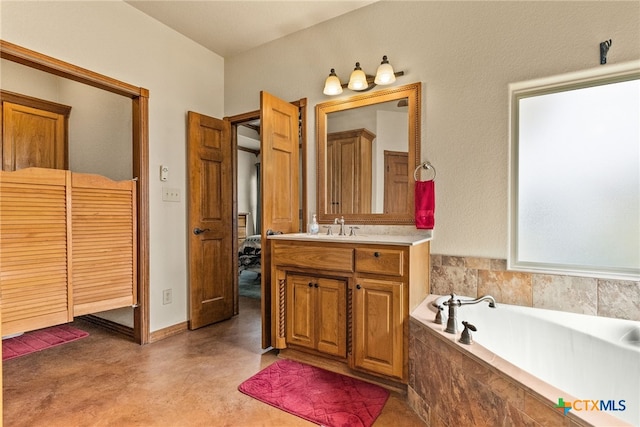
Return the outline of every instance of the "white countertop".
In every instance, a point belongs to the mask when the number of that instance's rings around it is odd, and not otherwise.
[[[383,234],[375,235],[373,234],[367,235],[345,236],[320,234],[314,235],[303,233],[296,233],[273,235],[266,236],[268,239],[281,240],[311,241],[322,242],[345,243],[376,244],[381,244],[407,246],[413,246],[431,240],[434,232],[430,232],[413,235],[387,235]]]

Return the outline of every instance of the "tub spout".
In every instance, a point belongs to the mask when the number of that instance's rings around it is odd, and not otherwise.
[[[466,301],[467,300],[462,301],[458,301],[460,302],[459,306],[463,305],[476,304],[484,301],[488,301],[489,303],[489,307],[494,308],[496,308],[496,302],[494,298],[490,295],[485,295],[483,296],[478,298],[474,300]]]

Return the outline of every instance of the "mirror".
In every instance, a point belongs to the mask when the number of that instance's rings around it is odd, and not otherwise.
[[[349,224],[414,224],[414,171],[420,160],[421,82],[338,100],[316,104],[317,175],[317,210],[319,222],[327,223],[342,215]]]

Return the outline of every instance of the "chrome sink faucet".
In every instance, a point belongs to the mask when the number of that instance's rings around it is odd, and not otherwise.
[[[486,295],[478,298],[474,300],[461,300],[456,298],[455,294],[452,293],[449,300],[444,302],[443,304],[448,307],[448,311],[449,315],[447,321],[447,326],[444,332],[456,334],[458,330],[457,323],[457,307],[464,305],[468,305],[475,304],[479,303],[483,301],[488,301],[491,308],[496,308],[496,302],[494,298],[490,295]]]
[[[340,219],[336,218],[334,220],[334,224],[340,224],[340,229],[339,234],[340,236],[344,236],[346,235],[345,230],[345,221],[343,216],[342,215]]]

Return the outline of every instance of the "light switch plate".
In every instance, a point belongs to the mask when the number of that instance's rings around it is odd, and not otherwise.
[[[163,187],[162,190],[162,200],[168,202],[179,202],[180,200],[180,190],[176,188]]]

